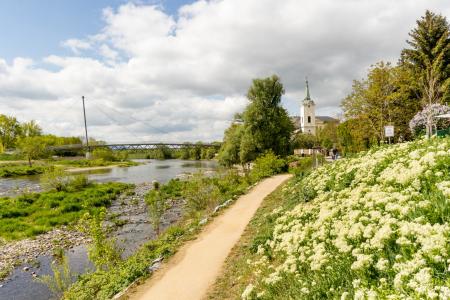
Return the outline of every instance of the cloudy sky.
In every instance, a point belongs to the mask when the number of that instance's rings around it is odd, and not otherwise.
[[[47,133],[79,136],[83,134],[81,95],[86,97],[89,132],[91,136],[112,142],[219,140],[235,112],[242,111],[246,104],[245,94],[253,78],[278,74],[285,86],[283,104],[293,116],[299,113],[298,103],[304,96],[304,77],[309,77],[312,96],[316,103],[318,114],[334,116],[340,112],[338,103],[350,91],[352,80],[362,78],[371,64],[381,60],[396,61],[416,20],[429,8],[450,18],[450,2],[446,0],[269,0],[175,1],[67,0],[3,0],[0,4],[0,113],[14,115],[21,121],[36,119]]]

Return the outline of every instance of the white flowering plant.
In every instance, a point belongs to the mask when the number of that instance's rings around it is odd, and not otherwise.
[[[349,159],[343,159],[319,168],[304,178],[294,178],[284,189],[283,194],[289,204],[274,211],[270,217],[275,218],[271,232],[257,239],[253,246],[255,253],[248,262],[254,275],[241,297],[246,299],[450,299],[450,138],[433,138],[377,148]]]

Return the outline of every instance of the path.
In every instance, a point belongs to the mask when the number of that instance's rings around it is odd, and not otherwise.
[[[209,286],[213,284],[220,271],[225,260],[234,245],[239,239],[248,223],[251,219],[265,197],[273,191],[282,183],[290,177],[290,175],[279,175],[264,180],[255,187],[247,194],[240,197],[232,206],[206,226],[197,239],[186,244],[170,259],[168,263],[164,266],[142,285],[129,293],[130,299],[151,300],[189,300],[202,299],[205,295]]]

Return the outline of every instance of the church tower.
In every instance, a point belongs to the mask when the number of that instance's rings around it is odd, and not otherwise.
[[[310,94],[308,81],[306,78],[306,95],[305,99],[301,102],[300,109],[300,127],[302,132],[304,133],[308,133],[314,135],[315,135],[316,131],[315,114],[315,104],[313,100],[311,99]]]

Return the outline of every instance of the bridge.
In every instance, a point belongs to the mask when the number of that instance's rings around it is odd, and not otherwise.
[[[67,150],[81,150],[85,149],[92,150],[99,148],[107,148],[114,151],[140,151],[153,150],[163,148],[176,149],[193,148],[197,147],[204,148],[213,148],[218,149],[222,145],[218,143],[164,143],[127,143],[105,144],[96,144],[87,146],[83,144],[64,145],[58,146],[51,146],[47,148],[50,150],[60,151]]]

